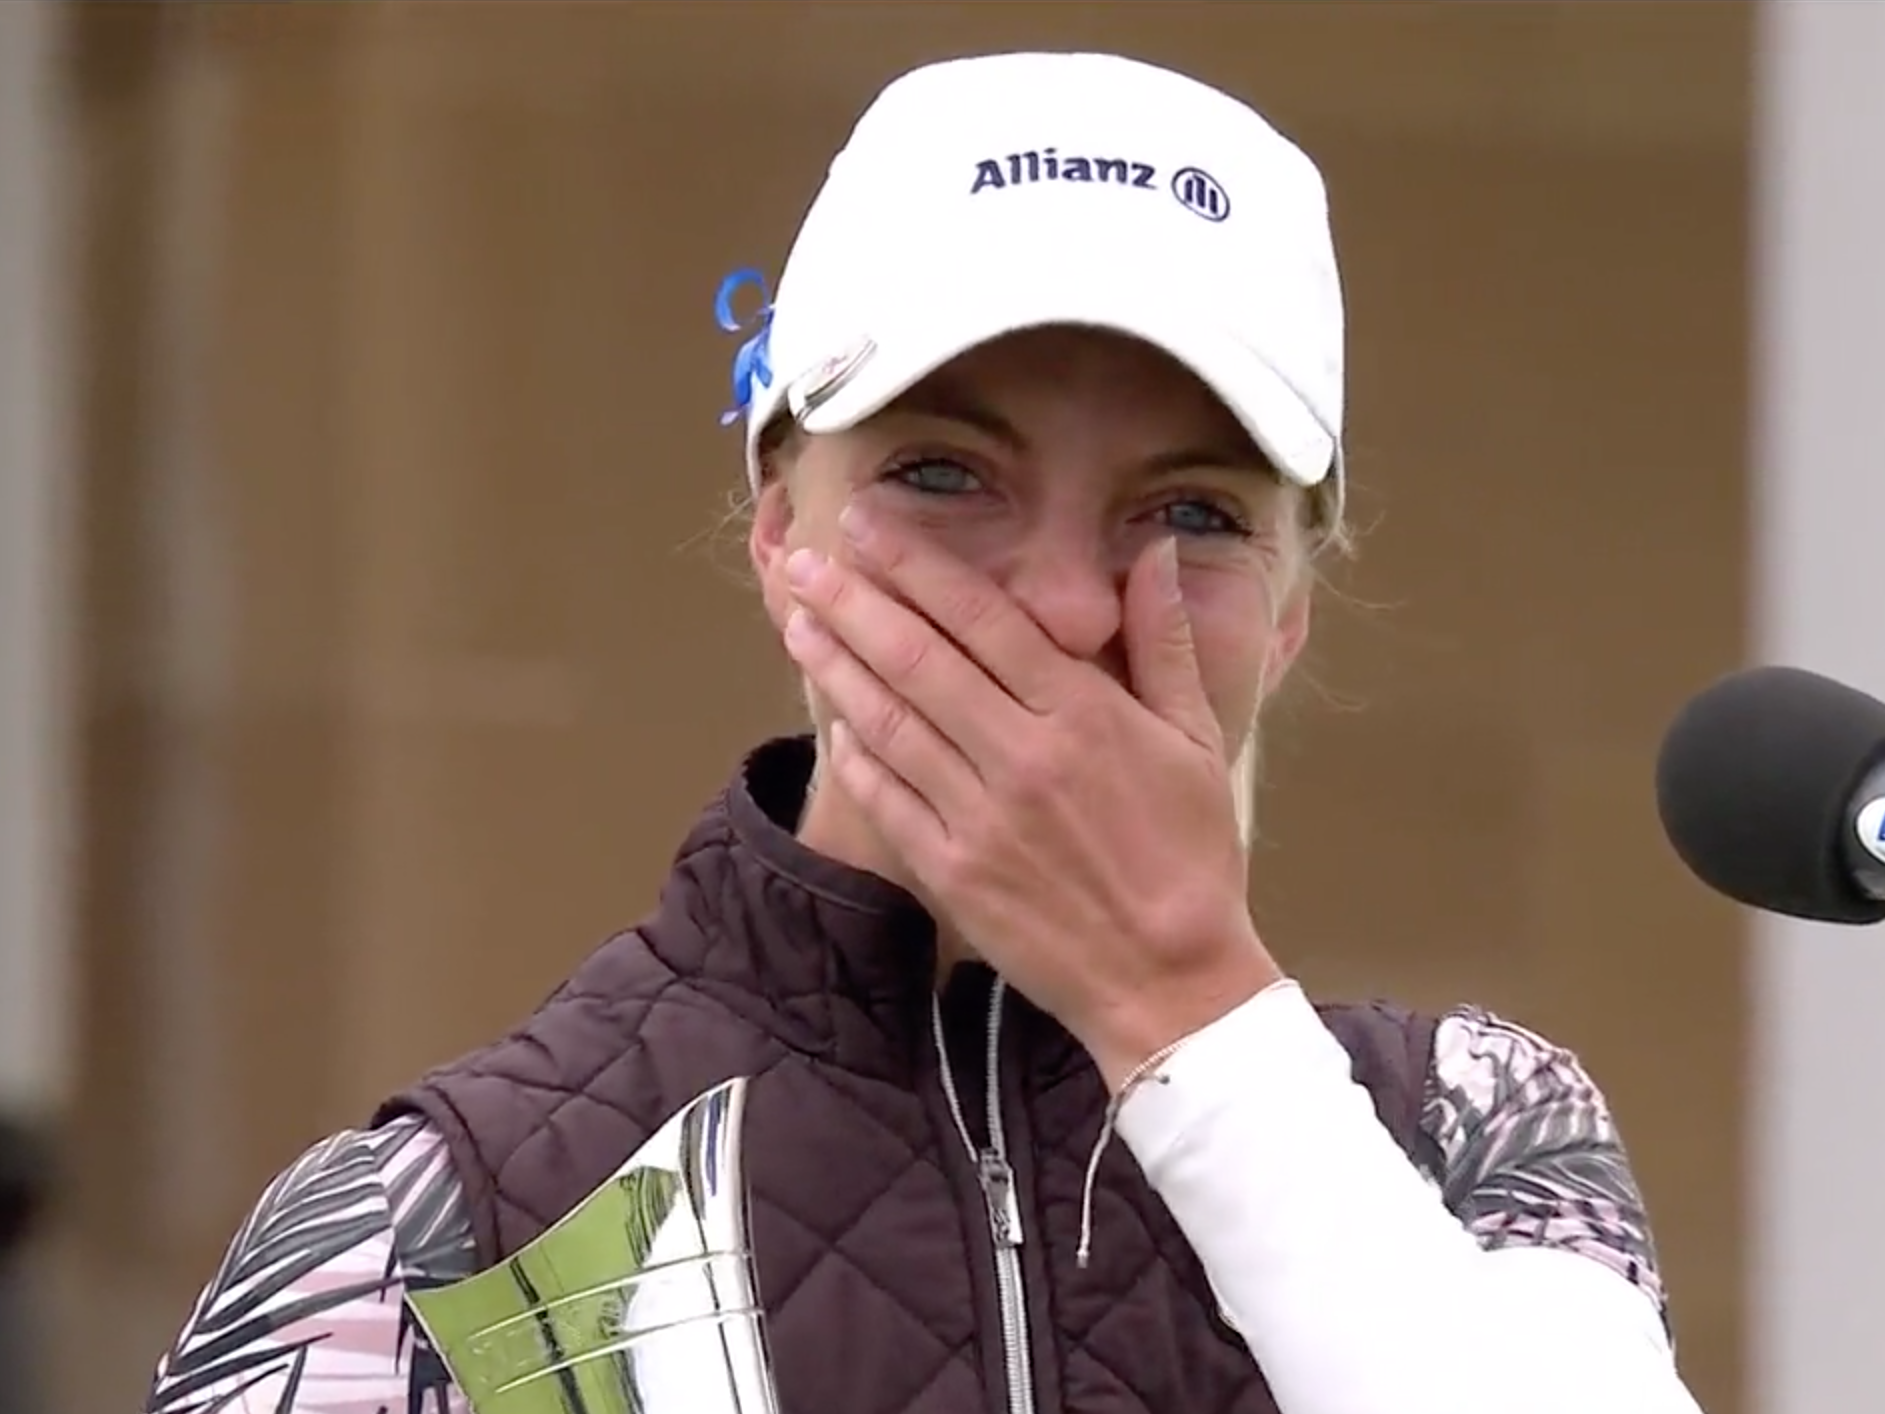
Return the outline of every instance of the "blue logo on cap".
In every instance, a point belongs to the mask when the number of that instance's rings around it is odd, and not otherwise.
[[[1218,182],[1206,172],[1196,167],[1186,167],[1173,174],[1169,187],[1177,201],[1188,210],[1214,223],[1227,219],[1231,208],[1229,196]]]

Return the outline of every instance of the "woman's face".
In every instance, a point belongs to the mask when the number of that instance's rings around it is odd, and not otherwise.
[[[988,574],[1025,608],[1062,650],[1128,681],[1121,631],[1123,583],[1131,563],[1159,536],[1173,536],[1203,684],[1233,756],[1252,730],[1261,700],[1280,683],[1307,636],[1308,601],[1297,493],[1286,488],[1225,407],[1188,371],[1148,345],[1097,331],[1058,328],[1022,333],[981,347],[938,372],[869,423],[840,434],[795,437],[781,452],[757,505],[750,544],[769,612],[781,629],[791,609],[783,562],[801,545],[842,555],[839,514],[852,499]],[[824,714],[815,698],[811,707],[822,734]]]

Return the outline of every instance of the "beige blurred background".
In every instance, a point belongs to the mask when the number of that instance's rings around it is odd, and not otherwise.
[[[148,1370],[259,1184],[320,1131],[358,1119],[405,1078],[518,1018],[602,936],[646,907],[681,831],[753,740],[794,723],[794,695],[723,523],[739,477],[736,435],[717,427],[733,345],[710,318],[716,281],[737,264],[775,269],[825,161],[874,89],[913,62],[998,47],[1104,47],[1174,64],[1251,98],[1323,161],[1351,294],[1353,453],[1364,552],[1321,611],[1312,674],[1276,728],[1254,893],[1273,946],[1322,990],[1495,1006],[1577,1046],[1609,1088],[1658,1218],[1687,1374],[1709,1414],[1754,1414],[1745,1366],[1747,925],[1683,875],[1657,834],[1649,778],[1658,733],[1686,694],[1747,656],[1750,190],[1754,6],[1731,3],[746,3],[77,4],[55,7],[57,151],[71,297],[64,329],[71,492],[70,723],[69,1070],[56,1088],[69,1177],[38,1260],[58,1352],[50,1410],[134,1408]]]

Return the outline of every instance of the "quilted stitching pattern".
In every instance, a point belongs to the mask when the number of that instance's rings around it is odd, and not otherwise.
[[[804,752],[788,742],[765,749],[686,843],[658,913],[639,929],[610,940],[511,1037],[442,1069],[382,1111],[422,1110],[446,1131],[470,1197],[485,1261],[524,1245],[587,1194],[678,1105],[729,1075],[753,1076],[746,1143],[757,1266],[786,1414],[989,1414],[1001,1358],[983,1209],[958,1138],[943,1118],[927,1032],[927,920],[889,886],[806,856],[776,824],[803,789]],[[1277,1414],[1260,1372],[1219,1316],[1199,1263],[1121,1144],[1102,1163],[1092,1266],[1075,1265],[1083,1168],[1105,1104],[1099,1081],[1046,1019],[1026,1008],[1017,1060],[1004,1059],[1005,1108],[1021,1180],[1038,1392],[1044,1414]],[[1411,1147],[1431,1025],[1388,1008],[1326,1010],[1395,1136]],[[980,1108],[973,1037],[954,1050],[965,1108]]]

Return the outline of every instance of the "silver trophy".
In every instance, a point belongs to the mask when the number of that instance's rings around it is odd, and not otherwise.
[[[406,1297],[430,1342],[477,1414],[778,1414],[751,1260],[740,1147],[747,1079],[717,1085],[685,1106],[580,1205],[520,1252],[474,1277]]]

